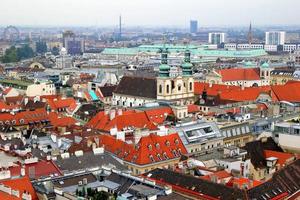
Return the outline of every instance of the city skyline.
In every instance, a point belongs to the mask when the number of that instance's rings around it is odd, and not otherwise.
[[[26,2],[19,0],[4,0],[0,9],[0,25],[4,26],[8,25],[41,26],[116,26],[118,22],[118,16],[122,15],[124,26],[165,26],[188,27],[190,19],[198,20],[199,26],[227,26],[225,25],[237,26],[248,25],[250,21],[257,26],[268,25],[299,25],[297,20],[300,16],[296,9],[300,6],[300,2],[296,0],[278,1],[275,2],[271,0],[261,1],[256,0],[252,1],[248,1],[230,0],[226,1],[220,0],[202,1],[188,0],[183,2],[178,0],[166,0],[162,1],[156,0],[151,1],[147,0],[133,0],[126,2],[123,0],[115,0],[111,1],[107,0],[100,1],[94,0],[85,1],[77,0],[65,0],[61,1],[55,0],[46,0],[42,1],[36,0],[27,0]]]

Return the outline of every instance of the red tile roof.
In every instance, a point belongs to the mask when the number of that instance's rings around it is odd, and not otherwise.
[[[194,93],[198,95],[201,95],[205,89],[206,91],[208,96],[215,96],[219,94],[221,92],[225,91],[229,91],[239,89],[241,88],[238,86],[233,86],[218,84],[213,84],[211,85],[207,83],[199,82],[195,82],[194,85]]]
[[[260,80],[260,69],[258,68],[245,68],[247,69],[241,68],[234,68],[230,69],[221,69],[216,72],[222,76],[222,81],[230,81],[247,80]]]
[[[135,145],[126,143],[126,142],[117,139],[112,136],[108,135],[103,135],[99,136],[100,140],[100,144],[104,145],[105,150],[110,152],[114,154],[118,157],[128,162],[140,165],[144,165],[176,158],[179,158],[182,154],[186,154],[187,152],[178,134],[174,133],[169,135],[163,136],[159,136],[154,134],[150,134],[149,136],[142,137],[139,142]]]
[[[0,191],[0,199],[3,200],[21,200],[22,195],[24,192],[25,191],[29,192],[31,194],[32,200],[38,200],[38,198],[34,189],[28,177],[26,176],[21,178],[16,179],[0,181],[0,183],[13,189],[14,190],[18,190],[20,195],[20,197],[18,198],[14,196],[8,194],[4,192]]]
[[[37,179],[43,176],[49,176],[52,174],[62,175],[62,174],[58,167],[51,161],[46,161],[42,160],[35,163],[27,164],[23,165],[25,166],[25,174],[28,176],[30,176],[29,170],[35,169],[34,170],[34,178]],[[18,166],[10,167],[9,169],[11,173],[11,176],[20,176],[21,168],[21,167],[19,164]]]
[[[292,154],[283,152],[279,152],[270,150],[264,150],[264,152],[265,158],[274,157],[278,158],[277,164],[281,165],[279,166],[283,166],[285,165],[289,162],[294,158],[296,157]]]
[[[74,118],[61,115],[58,114],[54,112],[50,112],[52,113],[49,113],[48,118],[49,116],[49,120],[54,127],[66,127],[71,126],[76,124],[77,122]]]
[[[121,115],[118,115],[118,113],[116,110],[115,117],[111,120],[110,121],[110,116],[103,111],[100,112],[87,123],[87,126],[93,128],[100,130],[106,131],[110,131],[110,129],[115,128],[119,130],[123,130],[123,129],[128,127],[141,128],[147,128],[151,130],[155,130],[157,128],[153,123],[147,116],[145,112],[138,112],[131,110],[127,111],[123,111]]]
[[[263,93],[271,95],[270,94],[271,87],[269,86],[264,86],[262,87],[250,87],[242,89],[238,89],[234,90],[221,92],[219,95],[220,99],[223,100],[238,102],[245,101],[255,101],[258,97],[259,95]]]
[[[188,106],[188,113],[196,113],[200,111],[200,107],[197,105],[191,104],[189,105]]]
[[[202,176],[199,178],[207,180],[211,180],[212,175],[213,176],[216,176],[219,180],[227,178],[232,177],[232,175],[226,171],[224,170],[220,170],[222,171],[218,171],[208,175]]]
[[[7,95],[12,89],[11,87],[6,87],[8,88],[4,88],[3,92],[2,90],[3,95]]]
[[[75,103],[76,106],[76,100],[73,98],[59,98],[57,99],[48,99],[47,102],[51,109],[57,111],[59,109],[61,109],[66,108],[64,109],[73,108]]]
[[[172,115],[174,114],[171,108],[169,107],[159,107],[161,108],[157,108],[146,110],[145,113],[150,121],[156,124],[163,124],[163,123],[168,115]]]
[[[300,101],[300,82],[298,81],[295,81],[291,82],[286,83],[288,84],[282,85],[276,85],[272,86],[272,94],[274,95],[274,99],[278,101],[282,101],[295,102],[299,103]]]
[[[46,120],[50,121],[51,124],[55,127],[61,127],[73,125],[77,122],[74,118],[70,117],[61,116],[58,114],[53,112],[47,113],[47,111],[43,108],[38,108],[40,109],[22,111],[14,113],[15,114],[9,113],[0,113],[0,123],[5,124],[9,123],[10,124],[19,126],[20,125],[25,125],[30,123],[39,122]]]
[[[0,111],[5,110],[6,110],[20,109],[21,106],[19,105],[13,105],[15,104],[9,105],[4,102],[5,101],[0,100]]]
[[[0,120],[2,123],[6,123],[8,121],[11,123],[9,124],[20,125],[27,124],[30,122],[34,122],[48,119],[48,117],[47,113],[45,109],[35,109],[37,110],[32,110],[17,112],[15,114],[7,113],[0,113]]]
[[[251,180],[247,178],[241,177],[242,178],[237,178],[233,177],[226,185],[232,187],[235,185],[233,184],[237,184],[239,188],[242,188],[245,184],[247,185],[247,189],[249,189],[257,186],[261,184],[262,184],[262,182],[257,180]]]

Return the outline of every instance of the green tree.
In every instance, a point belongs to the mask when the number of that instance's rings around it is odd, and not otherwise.
[[[35,55],[34,54],[33,49],[27,44],[19,48],[17,48],[17,55],[19,60],[31,58]]]
[[[47,46],[46,42],[42,41],[38,41],[37,43],[36,41],[36,52],[40,54],[46,53],[47,51]]]
[[[58,47],[54,46],[56,47],[53,47],[51,51],[53,55],[57,56],[58,54],[59,56],[59,51],[60,51]]]
[[[5,53],[1,60],[3,63],[18,62],[19,60],[16,47],[14,46],[11,47],[5,51]]]

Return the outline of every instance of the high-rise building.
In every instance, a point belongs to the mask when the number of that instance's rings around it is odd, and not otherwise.
[[[208,42],[211,44],[215,44],[219,45],[220,44],[225,43],[226,38],[226,34],[221,32],[212,32],[214,33],[209,33],[209,37]]]
[[[66,51],[67,49],[68,54],[72,55],[76,55],[81,54],[84,52],[84,39],[79,37],[68,37],[64,40]]]
[[[191,20],[190,23],[190,33],[197,33],[198,29],[198,21],[194,20]]]
[[[268,45],[284,45],[285,43],[285,36],[287,34],[283,31],[273,31],[269,32],[266,32],[265,35],[265,44]]]

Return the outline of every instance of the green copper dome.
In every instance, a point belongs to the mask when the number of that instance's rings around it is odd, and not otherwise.
[[[193,64],[189,63],[183,63],[182,66],[182,68],[186,69],[187,67],[189,69],[193,67]]]
[[[162,64],[159,66],[159,70],[164,70],[162,71],[169,70],[170,70],[170,66],[167,64]]]
[[[269,63],[265,62],[260,66],[263,68],[269,68],[270,64],[269,66]]]

